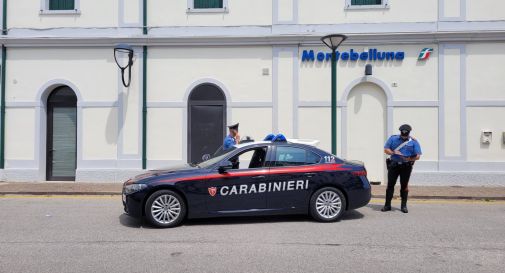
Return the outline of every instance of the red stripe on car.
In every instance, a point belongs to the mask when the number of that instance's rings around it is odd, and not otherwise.
[[[162,180],[159,182],[179,182],[186,181],[203,180],[223,178],[232,177],[239,177],[261,175],[284,174],[296,173],[311,172],[336,171],[342,171],[349,170],[348,168],[344,168],[342,164],[322,164],[320,165],[307,166],[285,167],[276,167],[269,169],[254,170],[240,171],[234,171],[221,174],[220,173],[195,176],[191,176],[171,179]]]

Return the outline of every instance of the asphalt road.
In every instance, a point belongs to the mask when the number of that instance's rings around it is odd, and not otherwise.
[[[5,196],[0,198],[0,272],[206,272],[383,272],[387,273],[402,272],[502,272],[505,264],[505,202],[429,201],[417,201],[410,204],[411,213],[406,215],[398,211],[380,213],[381,201],[375,200],[367,207],[348,212],[341,222],[326,224],[314,222],[305,216],[276,217],[232,218],[188,221],[184,226],[173,229],[154,229],[142,222],[130,218],[122,213],[120,197],[99,197],[87,196],[49,197]]]

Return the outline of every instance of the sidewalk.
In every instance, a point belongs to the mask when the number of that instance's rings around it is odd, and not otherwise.
[[[27,183],[16,182],[10,183],[0,182],[0,195],[16,194],[21,195],[121,195],[122,184],[102,183],[86,183],[64,182],[59,183],[55,182]],[[410,192],[409,197],[415,199],[468,199],[491,200],[505,200],[505,187],[449,187],[427,186],[410,186]],[[384,198],[386,187],[372,185],[372,194],[374,198]],[[395,193],[397,196],[400,190],[396,188]]]

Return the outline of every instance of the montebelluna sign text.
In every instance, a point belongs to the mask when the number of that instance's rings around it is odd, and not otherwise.
[[[350,51],[336,51],[336,60],[349,61],[391,61],[395,60],[398,61],[402,61],[405,57],[405,52],[401,51],[380,51],[377,49],[369,49],[368,51],[358,52],[351,48]],[[302,57],[302,62],[309,62],[319,61],[317,62],[331,61],[331,53],[325,52],[319,52],[315,53],[314,50],[303,50]]]

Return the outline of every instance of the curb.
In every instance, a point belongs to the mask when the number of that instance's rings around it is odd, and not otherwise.
[[[11,195],[24,195],[45,196],[52,195],[52,196],[75,195],[98,196],[119,196],[123,193],[119,192],[78,192],[74,191],[70,192],[42,192],[22,191],[17,192],[0,192],[0,196]],[[414,200],[418,199],[425,200],[478,200],[501,201],[505,201],[505,196],[478,196],[480,197],[472,196],[429,196],[418,195],[414,196],[409,196],[409,199]],[[384,199],[386,195],[372,195],[372,198],[380,199]],[[398,199],[400,198],[395,196],[394,199]]]
[[[56,195],[54,196],[63,195],[87,195],[91,196],[95,195],[100,196],[113,195],[117,195],[119,196],[123,193],[117,192],[74,192],[76,191],[70,192],[35,192],[25,191],[22,191],[18,192],[0,192],[0,196],[7,195],[32,195],[36,196],[47,195]]]
[[[419,199],[424,200],[428,199],[439,200],[482,200],[497,201],[501,201],[505,200],[505,196],[499,196],[489,197],[481,196],[477,197],[473,196],[425,196],[420,195],[416,196],[409,196],[408,199],[410,200],[414,200]],[[386,195],[372,195],[372,198],[384,199]],[[393,199],[399,199],[401,198],[395,196]]]

